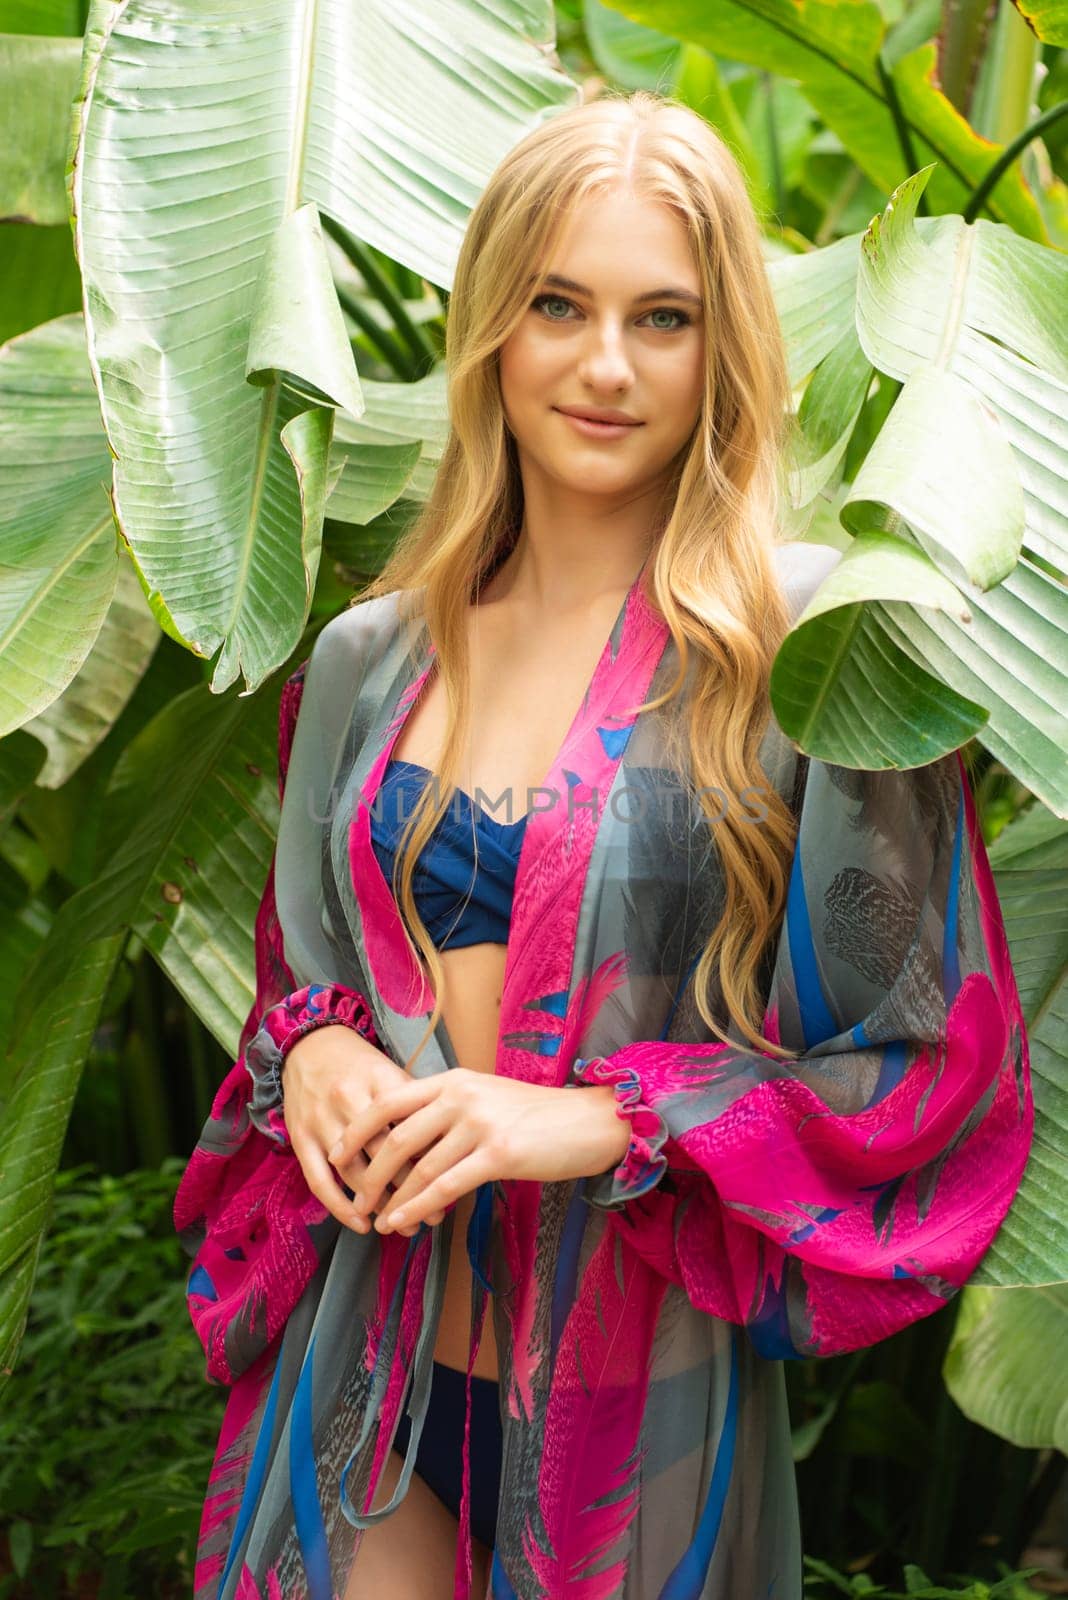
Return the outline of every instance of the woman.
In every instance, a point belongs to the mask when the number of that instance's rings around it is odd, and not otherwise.
[[[642,92],[557,115],[508,154],[470,217],[448,316],[451,435],[427,506],[377,584],[325,629],[282,695],[280,772],[285,788],[277,851],[257,923],[258,999],[176,1198],[176,1223],[191,1254],[190,1306],[214,1380],[232,1385],[202,1524],[196,1596],[420,1600],[446,1596],[800,1600],[800,1539],[782,1360],[863,1348],[943,1306],[977,1266],[1017,1190],[1033,1126],[1027,1044],[997,902],[962,763],[955,755],[913,772],[860,773],[802,758],[769,717],[768,676],[777,646],[837,553],[777,542],[776,494],[790,390],[756,222],[735,162],[701,118]]]

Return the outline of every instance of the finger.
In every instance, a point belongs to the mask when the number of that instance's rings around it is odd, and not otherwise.
[[[380,1148],[385,1138],[385,1133],[373,1140],[366,1154],[360,1151],[344,1169],[340,1169],[337,1163],[331,1163],[344,1181],[350,1194],[360,1191],[363,1175],[369,1164],[370,1157]],[[406,1162],[392,1182],[396,1183],[409,1175],[411,1168],[410,1162]],[[392,1185],[388,1185],[386,1193],[392,1193]]]
[[[378,1232],[391,1232],[401,1225],[406,1226],[412,1222],[425,1220],[431,1213],[450,1204],[464,1194],[472,1192],[495,1175],[484,1152],[477,1148],[468,1155],[462,1157],[427,1184],[421,1193],[399,1206],[389,1206],[377,1220],[375,1225]]]
[[[328,1162],[327,1165],[331,1180],[327,1196],[319,1192],[318,1183],[314,1189],[309,1182],[309,1187],[334,1215],[347,1226],[355,1226],[357,1231],[364,1233],[370,1231],[370,1219],[356,1211],[351,1205],[352,1183],[345,1189],[340,1189]],[[358,1180],[369,1163],[361,1152],[357,1159],[359,1171],[352,1172],[352,1176]],[[445,1211],[440,1210],[426,1218],[428,1225],[437,1225],[444,1219]],[[418,1222],[408,1228],[396,1230],[411,1238],[422,1226]],[[406,1178],[412,1172],[412,1164],[407,1161],[397,1178]],[[351,1203],[336,1210],[338,1195]],[[373,1142],[376,1149],[383,1143],[386,1134],[381,1134]],[[316,1147],[309,1141],[299,1141],[305,1151]],[[295,1155],[300,1159],[300,1151],[297,1146],[297,1141],[292,1141]],[[309,1165],[315,1163],[313,1157]]]
[[[291,1132],[291,1145],[300,1163],[309,1189],[339,1222],[362,1233],[369,1232],[369,1223],[346,1198],[322,1150],[310,1140],[293,1136]]]
[[[390,1129],[377,1136],[364,1150],[369,1162],[382,1146]],[[411,1160],[407,1160],[392,1180],[390,1185],[393,1187],[408,1176],[413,1168]]]
[[[401,1225],[393,1231],[410,1238],[419,1231],[422,1221],[407,1225]],[[445,1211],[437,1211],[425,1219],[428,1226],[435,1226],[441,1223],[445,1215]]]
[[[420,1220],[406,1225],[402,1224],[392,1231],[408,1239],[418,1232],[423,1225]],[[436,1226],[442,1222],[446,1214],[445,1209],[439,1209],[426,1217],[425,1221],[427,1226]],[[387,1200],[387,1209],[391,1203]]]
[[[434,1099],[441,1092],[435,1081],[448,1075],[443,1073],[428,1078],[412,1080],[375,1099],[349,1119],[342,1134],[326,1154],[335,1166],[345,1166],[358,1151],[365,1150],[374,1138]]]
[[[443,1135],[416,1160],[411,1176],[400,1185],[392,1197],[384,1194],[377,1208],[380,1217],[406,1206],[421,1196],[433,1181],[469,1154],[475,1146],[470,1134],[456,1127],[443,1129]]]
[[[434,1104],[412,1114],[392,1128],[373,1157],[361,1179],[355,1204],[367,1213],[381,1208],[388,1184],[400,1182],[402,1170],[411,1160],[417,1162],[447,1129],[447,1119],[442,1107]],[[405,1182],[410,1184],[413,1175],[410,1170]]]
[[[347,1164],[331,1163],[340,1174],[350,1189],[355,1191],[360,1189],[363,1176],[374,1154],[380,1149],[387,1136],[384,1132],[371,1140],[364,1151],[359,1151]],[[407,1162],[394,1179],[394,1183],[407,1176],[411,1166]]]

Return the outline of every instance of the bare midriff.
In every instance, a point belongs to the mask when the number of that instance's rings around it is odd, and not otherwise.
[[[442,1019],[460,1067],[494,1074],[498,1025],[506,949],[505,945],[483,943],[439,951],[444,973]],[[466,1247],[466,1234],[475,1199],[474,1192],[461,1196],[454,1207],[449,1265],[434,1359],[447,1366],[466,1372],[469,1349],[472,1275]],[[476,1376],[497,1380],[499,1373],[491,1307],[487,1306],[478,1353],[472,1370]]]

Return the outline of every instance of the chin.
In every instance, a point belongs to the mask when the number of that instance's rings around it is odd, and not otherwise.
[[[635,473],[608,475],[589,470],[577,470],[573,468],[555,471],[553,476],[560,486],[578,494],[591,495],[601,494],[606,495],[626,493],[634,491],[644,479]]]
[[[632,483],[647,475],[649,465],[643,460],[639,461],[633,456],[626,460],[622,451],[613,454],[613,446],[592,441],[585,449],[580,441],[578,447],[564,455],[556,454],[556,470],[562,476],[567,476],[579,487],[603,480],[607,484]]]

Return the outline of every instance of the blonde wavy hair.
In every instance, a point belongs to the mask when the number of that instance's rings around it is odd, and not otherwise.
[[[701,117],[671,98],[642,91],[607,95],[555,115],[518,143],[497,167],[468,220],[448,309],[446,340],[450,431],[430,495],[378,577],[352,603],[399,591],[416,650],[433,641],[448,705],[438,784],[424,787],[398,845],[392,884],[437,999],[420,1050],[441,1016],[442,964],[415,904],[412,885],[417,857],[452,801],[471,708],[466,611],[515,542],[522,519],[523,495],[515,448],[503,414],[497,353],[526,313],[571,208],[617,185],[671,206],[687,228],[705,302],[706,364],[703,406],[691,439],[672,465],[645,577],[645,595],[664,618],[678,651],[678,672],[667,691],[641,709],[667,706],[685,686],[685,734],[670,731],[682,717],[665,717],[669,740],[686,751],[680,773],[695,789],[715,835],[724,883],[724,909],[695,970],[695,999],[701,1016],[717,1037],[726,1038],[725,1019],[715,1014],[715,994],[751,1045],[779,1056],[792,1055],[762,1035],[764,961],[783,914],[797,824],[760,766],[759,748],[769,720],[769,669],[791,619],[775,566],[784,449],[789,428],[790,394],[782,337],[761,249],[760,227],[741,172],[727,146]],[[721,819],[712,791],[738,796],[749,786],[762,789],[768,817],[760,827],[732,804]]]

